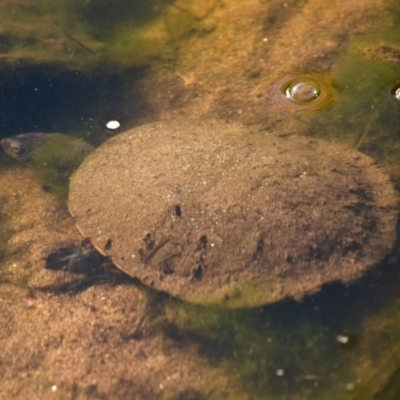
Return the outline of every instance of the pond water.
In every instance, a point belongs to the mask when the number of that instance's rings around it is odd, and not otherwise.
[[[216,119],[283,136],[293,133],[337,143],[371,156],[387,172],[396,191],[400,186],[400,71],[400,3],[394,0],[310,1],[296,0],[151,0],[25,1],[3,0],[0,9],[5,21],[0,34],[0,138],[26,132],[59,132],[83,139],[96,147],[114,135],[151,121],[182,119],[190,121]],[[46,257],[59,249],[77,247],[82,239],[66,206],[68,177],[41,173],[63,156],[52,154],[38,166],[20,163],[0,152],[0,373],[2,380],[0,399],[295,399],[392,400],[400,397],[400,389],[397,378],[400,366],[400,279],[398,238],[385,258],[356,280],[345,283],[334,281],[298,299],[287,298],[262,307],[235,309],[189,304],[159,293],[107,265],[78,275],[69,270],[55,271],[44,269]],[[106,128],[111,119],[121,123],[118,129]],[[65,186],[59,192],[52,190],[58,184]]]

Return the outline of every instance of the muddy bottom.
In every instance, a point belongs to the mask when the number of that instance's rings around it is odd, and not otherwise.
[[[0,341],[2,350],[0,372],[4,379],[1,398],[39,399],[48,398],[130,398],[134,399],[179,398],[207,398],[218,386],[218,392],[227,384],[223,375],[199,355],[196,344],[189,340],[183,343],[170,334],[171,328],[164,316],[163,301],[154,294],[140,288],[138,284],[112,270],[99,271],[99,275],[89,277],[63,272],[55,273],[44,269],[45,258],[53,246],[77,244],[82,240],[64,206],[41,189],[28,169],[13,168],[6,172],[2,171],[0,185],[6,189],[2,191],[2,213],[7,219],[7,228],[13,232],[0,271],[0,304],[2,327]]]

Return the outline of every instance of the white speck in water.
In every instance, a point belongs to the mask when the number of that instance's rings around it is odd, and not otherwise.
[[[282,369],[277,369],[276,371],[276,375],[279,377],[283,377],[285,373],[286,372]]]
[[[345,385],[347,391],[351,391],[354,390],[355,386],[355,384],[353,383],[348,383],[347,385],[346,383],[346,387]]]
[[[400,101],[400,87],[398,88],[394,91],[394,96],[396,100]]]
[[[349,341],[349,336],[345,335],[338,335],[336,338],[337,342],[341,344],[347,344]]]
[[[110,120],[112,121],[107,122],[106,126],[108,129],[112,129],[112,130],[116,129],[120,127],[120,123],[119,122],[115,120]]]

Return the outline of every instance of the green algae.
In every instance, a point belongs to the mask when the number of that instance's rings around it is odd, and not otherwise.
[[[312,357],[313,352],[327,345],[323,339],[315,340],[312,346],[308,346],[307,337],[314,340],[315,332],[311,324],[307,327],[306,320],[299,324],[293,323],[290,327],[294,333],[286,332],[286,342],[280,339],[280,331],[275,327],[281,323],[279,318],[271,318],[272,322],[268,322],[266,317],[258,319],[256,315],[265,313],[261,309],[252,312],[250,317],[240,313],[223,314],[212,310],[203,309],[199,307],[190,311],[190,319],[182,325],[182,333],[189,335],[193,332],[200,334],[201,350],[215,362],[224,362],[232,380],[241,386],[243,392],[237,391],[232,399],[270,398],[271,386],[279,398],[310,399],[309,395],[298,393],[294,397],[283,394],[295,379],[296,373],[320,371],[318,362],[325,357]],[[335,130],[335,124],[330,124],[330,132],[316,123],[315,134],[328,136],[346,142],[355,148],[369,123],[357,121],[357,117],[371,116],[370,121],[376,122],[372,129],[383,123],[388,123],[387,119],[383,117],[385,108],[380,109],[377,119],[374,119],[374,110],[370,109],[369,99],[374,99],[372,104],[377,106],[381,103],[374,98],[381,96],[383,92],[372,86],[365,91],[359,89],[370,75],[361,75],[360,71],[368,70],[371,60],[365,60],[363,54],[357,52],[351,56],[356,69],[343,73],[349,86],[342,86],[340,73],[334,70],[333,74],[339,82],[338,92],[346,102],[342,119],[338,117],[335,121],[347,127],[345,131]],[[274,364],[272,360],[277,360],[277,365],[290,365],[291,358],[295,355],[296,362],[302,367],[280,380],[274,379]],[[373,129],[368,131],[362,146],[373,146],[370,134],[380,143],[374,145],[381,148],[382,142]],[[311,349],[308,357],[306,351],[299,353],[300,344],[296,346],[289,344],[304,336],[301,344]],[[315,373],[309,373],[309,387],[318,386],[320,382]],[[358,398],[355,393],[344,394],[343,398],[366,400],[365,391]],[[313,398],[324,399],[336,398],[333,391]],[[388,113],[391,121],[396,121],[396,111],[391,109]],[[328,357],[330,353],[323,353],[327,358],[321,362],[335,362],[334,357]],[[380,61],[381,66],[370,73],[380,75],[380,67],[389,65]],[[387,76],[396,79],[390,66]],[[178,394],[167,397],[173,399],[185,398]],[[357,108],[357,103],[364,103],[359,114]],[[369,393],[370,382],[366,382],[364,389]],[[213,351],[219,348],[220,352],[213,358]],[[387,380],[381,376],[381,388]],[[390,376],[390,365],[384,363],[384,369],[388,368]],[[394,140],[388,142],[387,148],[389,152],[390,143],[395,144]],[[392,150],[394,155],[398,150],[395,146]],[[379,347],[381,342],[377,341],[374,346]],[[385,85],[386,78],[379,81]],[[301,356],[296,354],[304,355],[304,365]],[[50,388],[51,382],[45,382]],[[182,311],[181,318],[186,318]],[[321,372],[329,374],[326,369]],[[394,356],[398,355],[395,349]],[[132,385],[131,381],[125,384]],[[396,366],[391,371],[396,371]],[[224,398],[230,398],[227,394]],[[283,308],[280,312],[285,313]]]
[[[393,90],[400,85],[400,75],[398,67],[400,60],[400,39],[399,34],[392,34],[393,29],[371,36],[353,40],[347,51],[338,55],[329,75],[335,92],[335,102],[327,109],[319,110],[313,113],[298,113],[289,117],[285,122],[290,121],[292,130],[299,129],[307,135],[342,143],[369,155],[385,167],[391,176],[397,188],[400,188],[400,161],[398,157],[400,146],[398,139],[398,128],[400,121],[400,103],[394,99]],[[381,38],[391,38],[386,41]]]
[[[363,277],[361,281],[345,287],[335,286],[325,288],[324,292],[305,298],[301,302],[285,301],[262,308],[235,311],[190,305],[174,300],[169,301],[166,308],[168,320],[181,332],[178,338],[194,338],[199,344],[200,351],[209,361],[211,365],[223,365],[234,393],[240,398],[307,400],[311,398],[351,400],[396,400],[400,392],[398,383],[400,323],[398,284],[400,277],[398,266],[398,249],[380,268]],[[341,334],[348,338],[348,343],[340,343],[337,338]],[[277,375],[278,369],[283,371],[282,377]]]
[[[84,3],[75,1],[75,5],[83,17],[91,26],[95,34],[99,37],[104,36],[113,31],[117,25],[116,21],[121,25],[143,25],[160,15],[163,11],[167,2],[164,0],[133,0],[129,1],[123,0],[99,0],[95,1],[88,1]]]
[[[344,398],[347,400],[398,400],[400,393],[400,385],[398,379],[398,375],[400,371],[400,314],[398,311],[399,299],[395,299],[393,308],[393,303],[385,310],[379,314],[370,316],[366,321],[364,329],[367,333],[366,344],[364,345],[366,354],[369,354],[368,367],[360,373],[354,389],[350,394]]]
[[[69,177],[78,167],[83,160],[93,149],[93,147],[81,139],[72,136],[56,134],[49,134],[50,137],[48,141],[37,149],[32,155],[30,163],[38,178],[42,185],[43,189],[61,198],[66,199],[68,193]]]
[[[374,60],[363,56],[355,47],[347,54],[342,56],[338,61],[332,74],[333,79],[338,83],[337,104],[329,111],[320,115],[313,119],[311,131],[314,136],[336,140],[371,156],[386,167],[398,187],[400,183],[400,166],[398,156],[400,149],[398,138],[397,129],[400,119],[400,109],[390,97],[391,87],[399,80],[399,74],[396,64],[381,60]]]
[[[276,398],[301,399],[317,398],[322,399],[339,398],[344,391],[340,384],[329,387],[329,381],[340,382],[345,372],[339,373],[331,366],[343,362],[343,356],[337,349],[326,328],[320,325],[312,314],[307,314],[301,304],[283,303],[275,306],[243,311],[224,311],[209,307],[194,306],[174,301],[167,303],[167,314],[169,321],[175,325],[176,340],[195,340],[199,345],[200,352],[207,358],[210,364],[223,366],[236,398],[251,399],[251,398],[270,399]]]
[[[0,30],[0,38],[2,54],[0,58],[0,67],[30,64],[51,64],[79,70],[92,70],[99,67],[106,70],[124,69],[146,65],[155,57],[169,57],[173,49],[173,40],[199,28],[200,22],[189,13],[175,10],[170,1],[119,0],[114,2],[106,1],[91,1],[83,2],[62,0],[28,1],[15,2],[11,0],[6,0],[0,4],[0,12],[2,16],[2,26]]]
[[[345,316],[345,322],[340,321],[342,311],[333,309],[333,314],[325,316],[331,322],[323,323],[318,317],[318,306],[310,304],[281,304],[266,308],[243,311],[227,311],[223,312],[210,308],[180,304],[167,305],[167,317],[177,326],[180,333],[175,335],[177,341],[193,340],[198,343],[201,354],[207,358],[210,364],[223,366],[233,391],[238,398],[276,399],[275,398],[303,400],[313,398],[324,399],[360,400],[394,399],[397,397],[373,397],[378,393],[386,393],[394,388],[395,373],[398,369],[398,351],[381,338],[389,333],[395,339],[398,330],[392,331],[393,325],[381,315],[371,320],[375,337],[371,340],[367,338],[368,325],[359,333],[348,333],[350,344],[339,344],[335,338],[351,320],[351,316]]]
[[[235,309],[236,308],[249,308],[254,307],[255,304],[263,304],[263,302],[267,302],[266,299],[265,292],[272,292],[273,287],[273,283],[266,282],[262,283],[262,288],[260,288],[261,284],[251,283],[247,283],[242,285],[239,289],[235,289],[235,291],[225,298],[222,302],[220,301],[214,306],[218,307]]]
[[[139,65],[144,65],[152,59],[156,55],[164,50],[164,55],[170,54],[172,50],[167,48],[163,49],[165,43],[157,37],[157,34],[147,36],[142,34],[140,27],[121,27],[113,36],[104,39],[104,45],[108,48],[107,55],[107,59],[112,60],[118,60],[119,67],[124,68],[128,68]]]

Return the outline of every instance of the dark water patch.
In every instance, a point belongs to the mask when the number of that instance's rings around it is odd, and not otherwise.
[[[4,71],[0,77],[0,126],[1,138],[24,132],[80,132],[86,139],[95,143],[104,140],[100,133],[106,131],[105,125],[110,120],[118,120],[125,125],[133,124],[152,112],[151,108],[147,105],[139,87],[138,82],[145,72],[144,70],[133,70],[127,73],[110,75],[100,71],[88,73],[73,71],[55,67],[25,67],[11,71]]]

